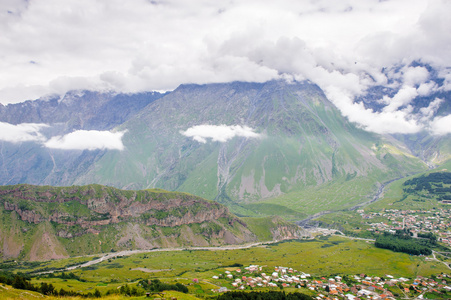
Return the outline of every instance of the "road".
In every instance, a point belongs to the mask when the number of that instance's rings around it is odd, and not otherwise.
[[[107,253],[98,258],[82,264],[72,266],[64,269],[53,270],[37,273],[40,274],[46,274],[55,272],[68,271],[73,270],[79,268],[91,266],[112,258],[144,253],[161,252],[191,250],[204,250],[208,251],[229,250],[234,250],[245,249],[258,246],[274,244],[279,242],[282,240],[277,240],[275,241],[259,242],[250,244],[240,245],[232,245],[213,247],[194,247],[172,248],[164,248],[144,250],[126,250],[118,252]],[[93,255],[81,256],[84,257],[89,257]]]
[[[436,258],[436,254],[437,252],[433,250],[432,251],[433,256],[433,260],[435,260],[435,261],[443,263],[447,268],[451,269],[450,265],[448,263],[441,261],[440,260]]]

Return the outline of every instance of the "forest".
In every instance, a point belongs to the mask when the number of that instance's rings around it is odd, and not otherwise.
[[[405,188],[402,189],[406,193],[410,193],[417,194],[425,190],[429,195],[434,196],[438,200],[451,200],[451,172],[435,172],[427,175],[423,175],[406,181],[404,183]]]
[[[434,235],[433,238],[427,238],[415,239],[411,237],[409,233],[402,230],[397,230],[396,234],[387,233],[387,232],[381,235],[376,238],[375,246],[379,248],[387,249],[391,250],[395,252],[401,252],[413,255],[428,255],[432,254],[431,248],[436,245],[436,239]]]

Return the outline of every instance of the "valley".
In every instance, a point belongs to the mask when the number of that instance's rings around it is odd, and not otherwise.
[[[326,229],[310,229],[302,239],[215,247],[177,247],[143,250],[129,250],[103,254],[35,262],[4,260],[1,266],[2,272],[14,271],[29,274],[32,278],[30,282],[35,285],[50,284],[57,291],[61,289],[83,294],[98,292],[103,297],[126,297],[128,291],[134,290],[132,297],[143,297],[146,291],[140,283],[143,279],[149,282],[157,280],[169,285],[179,283],[189,288],[187,294],[175,291],[165,291],[164,297],[175,297],[179,299],[198,299],[213,298],[229,290],[260,291],[283,291],[287,293],[299,292],[316,298],[321,294],[331,297],[342,294],[367,295],[412,299],[420,296],[444,298],[451,288],[450,269],[451,258],[447,257],[445,248],[435,250],[431,256],[415,256],[374,247],[375,228],[381,232],[399,229],[402,224],[410,231],[416,227],[419,233],[429,232],[439,237],[442,247],[446,247],[445,235],[451,223],[447,205],[431,199],[418,202],[417,195],[404,188],[416,178],[428,178],[427,175],[418,175],[386,184],[382,198],[356,210],[345,210],[317,216],[316,225]],[[417,203],[416,210],[401,210],[405,206],[412,207],[411,203]],[[352,239],[333,232],[340,232],[361,238]],[[14,295],[12,287],[4,286]],[[380,207],[391,207],[381,211]],[[388,224],[381,227],[377,224]],[[407,192],[407,197],[401,195]],[[269,275],[270,280],[264,278]]]
[[[442,274],[449,274],[449,270],[441,262],[429,261],[424,258],[375,248],[373,244],[360,240],[352,240],[337,236],[322,236],[313,240],[291,241],[256,246],[244,249],[218,249],[200,250],[189,249],[178,251],[156,251],[123,256],[110,257],[97,264],[67,271],[60,268],[81,260],[96,260],[96,257],[76,258],[46,262],[34,263],[33,267],[26,263],[16,264],[15,269],[22,272],[40,272],[57,268],[57,272],[50,274],[33,275],[32,284],[43,282],[53,285],[55,289],[73,290],[84,293],[93,292],[97,289],[103,295],[120,293],[118,288],[126,284],[143,293],[142,287],[138,284],[140,280],[158,280],[171,284],[177,282],[187,286],[191,297],[200,298],[213,297],[220,287],[232,290],[243,285],[234,278],[264,278],[268,274],[275,286],[257,286],[258,281],[250,285],[244,284],[244,290],[280,290],[279,285],[283,285],[282,289],[287,293],[296,291],[316,297],[321,293],[328,294],[326,285],[341,286],[331,282],[329,278],[341,277],[347,288],[357,288],[365,290],[372,285],[381,287],[382,291],[375,291],[380,295],[384,290],[399,296],[404,294],[404,286],[409,287],[419,280],[432,283],[443,294],[443,287],[448,285],[441,283],[447,278]],[[60,272],[71,275],[73,279],[63,279]],[[1,267],[6,271],[12,263],[5,262]],[[298,284],[288,279],[297,274]],[[249,266],[260,266],[260,269],[250,271]],[[412,296],[419,293],[409,289],[408,295]],[[181,299],[185,299],[182,293],[174,293]],[[276,270],[278,274],[277,280],[271,275]],[[227,274],[232,274],[232,281],[228,278]],[[440,287],[436,276],[445,279],[440,279]],[[166,295],[172,293],[167,290]],[[236,282],[240,283],[235,287]]]
[[[343,116],[318,86],[310,82],[290,82],[276,80],[263,83],[238,82],[202,85],[186,84],[171,92],[131,95],[94,93],[86,91],[71,92],[59,99],[24,103],[30,114],[20,114],[17,123],[43,122],[34,133],[46,142],[1,143],[0,232],[1,277],[12,278],[23,275],[30,286],[63,289],[66,296],[141,297],[160,284],[188,288],[188,293],[166,290],[164,297],[183,299],[213,299],[226,290],[299,292],[312,297],[358,296],[367,291],[375,298],[444,297],[448,292],[449,257],[449,200],[450,139],[422,134],[415,135],[383,135],[366,131]],[[86,134],[120,133],[122,147],[86,149],[56,149],[48,146],[57,136],[62,142],[75,132]],[[7,121],[23,109],[19,104],[1,107],[0,122]],[[99,97],[98,110],[115,120],[96,121],[97,113],[91,113],[88,103]],[[431,255],[409,255],[425,235],[430,241],[421,249]],[[239,276],[237,268],[261,266],[257,275]],[[293,276],[281,273],[264,284],[262,279],[277,270],[293,270]],[[16,293],[11,283],[2,290]],[[137,102],[130,108],[122,109],[135,98]],[[402,242],[388,235],[408,240],[412,242]],[[327,279],[341,277],[340,282]],[[77,103],[83,104],[77,113]]]
[[[0,10],[0,299],[46,299],[257,300],[394,300],[451,299],[451,0],[372,1],[326,0],[245,1],[99,0],[2,0]]]

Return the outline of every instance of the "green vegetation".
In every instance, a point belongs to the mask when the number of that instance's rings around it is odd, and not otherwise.
[[[287,220],[291,220],[298,221],[308,216],[305,213],[291,209],[285,206],[273,203],[257,202],[258,203],[244,204],[241,206],[256,213],[256,216],[276,216],[281,217]]]
[[[268,241],[272,240],[278,226],[290,227],[292,231],[297,231],[289,223],[279,220],[273,225],[270,219],[263,221],[269,224],[265,228],[249,226],[259,234],[249,231],[246,223],[233,215],[221,204],[184,193],[166,191],[157,189],[138,191],[128,191],[97,185],[62,187],[46,187],[26,185],[0,187],[0,247],[7,250],[0,255],[5,258],[15,258],[31,260],[43,260],[90,254],[111,252],[126,249],[139,249],[153,247],[195,246],[220,245],[226,243],[256,241],[256,234]]]
[[[447,180],[451,173],[442,171],[441,173],[434,170],[411,176],[392,182],[385,188],[384,197],[378,201],[365,208],[366,211],[381,211],[385,209],[418,210],[428,210],[437,208],[448,208],[447,204],[442,204],[438,198],[446,198],[446,196],[451,196],[451,194],[445,193],[436,193],[436,188],[447,187],[451,186],[439,180],[443,179]],[[431,191],[424,189],[424,187],[428,187],[431,186]]]
[[[418,275],[427,276],[450,271],[441,262],[428,261],[424,258],[377,248],[369,242],[338,237],[322,237],[314,240],[289,241],[245,249],[208,251],[206,250],[156,251],[126,256],[120,256],[108,259],[91,267],[45,275],[34,275],[37,270],[58,268],[74,264],[80,258],[71,258],[23,265],[22,270],[28,272],[25,281],[37,288],[42,287],[52,291],[53,295],[66,295],[103,296],[107,295],[121,297],[142,295],[147,291],[152,293],[164,290],[167,297],[173,295],[179,299],[194,299],[216,296],[211,290],[222,286],[233,290],[231,283],[222,276],[227,270],[234,271],[238,268],[252,264],[263,265],[263,272],[269,275],[276,266],[288,266],[310,274],[314,277],[342,276],[344,281],[350,275],[363,273],[381,277],[388,273],[394,276],[411,278]],[[311,295],[308,289],[283,288],[286,296],[295,292]],[[272,292],[281,290],[277,287],[263,289],[258,292]],[[13,262],[3,262],[6,267],[12,266]],[[12,278],[17,274],[9,272],[8,276]],[[213,275],[220,279],[212,279]],[[246,292],[252,292],[249,287]]]
[[[145,290],[153,292],[160,292],[168,290],[172,290],[177,291],[184,293],[188,293],[188,288],[184,285],[178,282],[174,284],[167,284],[162,282],[158,279],[155,279],[151,280],[141,280],[139,283]]]
[[[404,182],[403,185],[406,186],[403,190],[404,192],[404,197],[406,197],[411,194],[412,194],[418,197],[418,201],[422,201],[422,197],[433,198],[440,200],[451,200],[451,172],[434,172],[426,175],[422,175],[418,177],[413,178]]]
[[[428,255],[432,254],[431,246],[432,247],[436,245],[435,240],[425,239],[415,239],[411,238],[409,234],[398,230],[395,234],[385,233],[383,235],[379,235],[376,239],[375,246],[379,248],[388,249],[397,252],[401,252],[414,255]]]
[[[38,292],[44,295],[48,295],[64,297],[69,296],[77,296],[93,298],[97,298],[101,297],[100,292],[96,289],[94,294],[89,292],[85,294],[73,291],[67,291],[62,288],[58,291],[51,283],[42,282],[39,284],[33,284],[30,282],[31,278],[29,275],[21,274],[15,274],[7,272],[0,272],[0,283],[11,285],[15,289],[27,290],[31,291]]]

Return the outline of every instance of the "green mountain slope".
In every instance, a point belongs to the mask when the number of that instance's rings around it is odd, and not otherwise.
[[[132,119],[120,126],[119,130],[129,130],[124,139],[126,150],[119,152],[108,152],[91,166],[88,172],[77,179],[76,184],[95,182],[131,189],[156,187],[172,190],[184,191],[227,204],[236,212],[246,215],[259,214],[258,209],[245,205],[264,199],[283,199],[278,203],[303,213],[306,202],[295,200],[301,195],[315,194],[316,208],[309,209],[308,213],[335,206],[348,206],[365,201],[368,194],[375,190],[380,183],[426,169],[426,165],[395,140],[363,131],[345,119],[317,86],[306,82],[287,83],[282,81],[274,81],[262,84],[247,83],[212,84],[208,85],[184,85],[168,95],[150,104]],[[262,138],[248,138],[236,137],[225,142],[211,141],[200,143],[180,134],[191,126],[206,125],[240,125],[252,128],[263,136]]]
[[[420,158],[424,161],[431,167],[439,166],[451,159],[451,140],[449,135],[435,136],[429,134],[425,132],[422,132],[417,134],[411,135],[396,135],[395,137],[407,145],[414,155]]]

